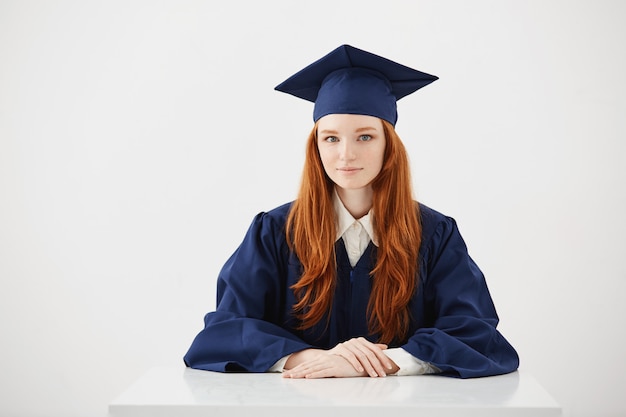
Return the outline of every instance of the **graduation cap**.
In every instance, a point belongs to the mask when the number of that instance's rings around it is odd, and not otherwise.
[[[435,81],[438,77],[424,73],[371,53],[348,45],[342,45],[320,59],[309,65],[278,85],[275,89],[315,103],[313,117],[315,122],[325,115],[332,114],[358,114],[378,117],[395,125],[397,118],[396,101]]]

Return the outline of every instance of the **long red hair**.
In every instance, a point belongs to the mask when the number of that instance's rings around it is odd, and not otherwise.
[[[373,191],[373,224],[378,243],[376,264],[372,274],[372,291],[368,305],[368,325],[370,334],[378,334],[381,343],[406,340],[410,319],[408,304],[417,288],[418,278],[418,254],[421,241],[421,226],[419,220],[419,207],[413,199],[409,164],[405,148],[392,125],[382,120],[386,142],[383,167],[372,183]],[[336,270],[335,243],[336,237],[335,214],[332,201],[334,184],[325,173],[317,146],[317,125],[308,137],[305,162],[299,194],[289,213],[286,230],[288,244],[302,263],[303,271],[299,281],[292,287],[298,300],[294,307],[295,314],[301,321],[301,330],[315,326],[331,310],[336,281]]]

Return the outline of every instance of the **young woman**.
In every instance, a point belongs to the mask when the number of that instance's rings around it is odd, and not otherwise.
[[[184,360],[192,368],[225,372],[283,372],[284,377],[303,378],[438,374],[467,378],[508,373],[518,368],[518,355],[496,328],[498,318],[482,273],[470,257],[454,220],[413,200],[407,154],[394,128],[397,118],[396,101],[437,79],[431,76],[345,44],[283,82],[277,89],[314,102],[314,128],[309,136],[300,192],[295,201],[256,216],[242,243],[222,269],[217,282],[217,310],[205,315],[205,328],[197,335]]]

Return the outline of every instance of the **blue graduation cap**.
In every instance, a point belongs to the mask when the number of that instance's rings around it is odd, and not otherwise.
[[[435,81],[438,77],[410,68],[385,58],[348,45],[342,45],[325,56],[304,68],[274,88],[275,89],[315,103],[313,117],[315,122],[325,115],[332,114],[358,114],[378,117],[395,125],[397,118],[396,101]]]

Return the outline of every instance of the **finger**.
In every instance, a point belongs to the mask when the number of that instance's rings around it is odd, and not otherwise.
[[[370,342],[363,338],[350,340],[352,346],[359,350],[363,354],[378,376],[387,376],[386,367],[389,371],[393,369],[393,365],[388,357],[384,353],[381,348],[383,345],[386,349],[386,345],[382,344],[375,344]],[[357,357],[363,362],[363,357],[357,354]]]
[[[356,348],[360,350],[361,354],[357,356],[367,369],[371,369],[370,373],[369,371],[370,376],[375,377],[379,376],[383,377],[387,375],[383,364],[380,358],[377,356],[375,351],[371,350],[369,346],[358,345]]]
[[[334,348],[329,352],[336,355],[341,357],[348,361],[357,372],[361,373],[365,371],[361,363],[353,352],[343,343],[341,343]]]
[[[337,376],[335,371],[334,373],[333,370],[329,368],[326,368],[322,369],[316,370],[314,371],[308,372],[304,378],[309,379],[329,378]]]
[[[387,349],[387,345],[379,344],[375,345],[381,349],[380,351],[375,351],[375,353],[381,362],[387,369],[392,370],[393,368],[393,363],[391,360],[383,351]],[[385,346],[383,347],[380,346]]]
[[[300,364],[289,370],[285,371],[286,377],[295,378],[306,378],[309,374],[323,371],[335,367],[335,368],[342,367],[351,367],[345,360],[336,355],[324,354]]]
[[[328,361],[318,361],[315,363],[307,363],[305,366],[301,366],[297,369],[294,368],[289,374],[288,378],[297,379],[304,379],[302,378],[311,379],[322,378],[338,376],[342,376],[340,372],[340,367],[335,363],[333,363],[333,358],[328,358]],[[345,362],[345,367],[352,369],[350,365]],[[341,358],[336,358],[342,361],[345,360]],[[354,373],[354,369],[350,372]]]
[[[342,344],[345,348],[345,353],[342,349],[341,357],[347,357],[343,355],[350,355],[350,357],[354,357],[369,376],[373,377],[386,375],[386,373],[381,374],[377,368],[381,368],[380,362],[366,344],[367,341],[355,339],[352,339]]]
[[[381,343],[372,343],[363,338],[357,339],[366,346],[369,347],[376,356],[380,362],[386,369],[391,370],[393,369],[393,364],[389,357],[382,351],[388,349],[388,345]]]
[[[307,374],[311,372],[311,366],[308,364],[302,364],[290,370],[284,372],[283,376],[286,378],[292,378],[296,379],[301,378],[305,378]]]
[[[365,376],[363,372],[357,372],[347,360],[337,355],[329,355],[324,362],[308,369],[305,378],[310,379],[334,377],[354,377]]]

